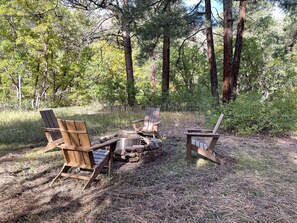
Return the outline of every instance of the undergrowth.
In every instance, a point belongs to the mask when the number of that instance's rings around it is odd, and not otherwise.
[[[264,100],[256,93],[252,93],[241,95],[233,102],[223,106],[218,110],[225,114],[224,122],[222,126],[224,130],[238,134],[245,135],[267,134],[273,136],[282,136],[291,134],[297,130],[297,97],[296,92],[292,92],[289,94],[282,93],[276,94],[268,100]]]

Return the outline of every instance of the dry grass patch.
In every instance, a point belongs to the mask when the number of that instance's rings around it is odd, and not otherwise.
[[[194,155],[191,162],[185,162],[185,138],[183,134],[186,127],[201,126],[205,122],[204,118],[191,113],[171,113],[163,112],[162,117],[162,125],[160,131],[166,138],[163,143],[163,155],[153,162],[145,164],[136,163],[132,164],[115,163],[114,173],[112,177],[102,174],[97,179],[90,189],[82,192],[83,181],[71,179],[62,179],[49,188],[49,183],[59,171],[63,163],[63,158],[60,151],[55,151],[43,154],[37,152],[40,147],[16,149],[1,156],[0,161],[0,222],[133,222],[293,222],[297,222],[297,165],[296,161],[297,153],[297,144],[295,138],[279,139],[254,137],[250,138],[224,134],[220,139],[220,143],[217,148],[227,160],[226,165],[219,166]],[[124,114],[125,119],[116,123],[127,123],[143,113],[139,112],[132,117]],[[96,131],[97,123],[92,123],[93,135]],[[91,114],[91,120],[95,120],[96,114]]]

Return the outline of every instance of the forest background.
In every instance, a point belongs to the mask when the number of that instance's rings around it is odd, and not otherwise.
[[[103,0],[1,0],[0,11],[0,107],[2,111],[18,109],[40,109],[46,107],[62,107],[95,103],[113,107],[118,106],[123,108],[154,105],[161,106],[163,110],[186,111],[200,111],[205,113],[222,112],[226,113],[225,129],[244,134],[258,133],[281,134],[288,134],[297,130],[297,94],[296,90],[297,54],[297,23],[296,18],[297,4],[294,0],[222,1],[208,0],[202,1],[154,0],[125,0],[121,1]],[[211,4],[221,6],[214,9]]]

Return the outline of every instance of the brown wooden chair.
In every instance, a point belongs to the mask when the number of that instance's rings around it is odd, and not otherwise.
[[[154,138],[160,138],[160,134],[158,132],[158,127],[161,122],[159,119],[160,119],[160,108],[152,107],[147,107],[146,110],[146,114],[144,118],[145,119],[143,119],[132,121],[132,125],[133,129],[139,133],[139,134],[144,135],[152,136]]]
[[[46,152],[51,150],[55,148],[64,143],[62,136],[60,132],[58,124],[57,119],[53,111],[54,110],[41,110],[40,113],[45,125],[46,126],[42,128],[42,130],[45,134],[46,137],[48,141],[48,143],[45,147],[38,151],[42,152]]]
[[[61,146],[65,161],[64,165],[62,169],[59,173],[53,180],[50,185],[52,185],[58,178],[63,177],[67,177],[85,180],[87,181],[83,189],[88,188],[102,170],[105,165],[109,162],[109,174],[112,174],[112,169],[113,153],[116,147],[117,139],[112,139],[100,144],[92,146],[91,145],[88,134],[86,125],[84,121],[64,120],[58,119],[59,126],[64,142]],[[67,172],[72,168],[80,168],[79,172],[75,174]],[[91,171],[91,175],[88,176],[80,174],[80,171]],[[109,146],[109,150],[105,149]]]
[[[189,161],[191,158],[191,150],[195,151],[200,155],[214,162],[219,164],[223,164],[225,162],[224,161],[221,156],[214,151],[214,148],[218,140],[220,135],[217,132],[223,119],[224,115],[225,114],[221,114],[213,130],[193,128],[187,129],[187,131],[185,134],[187,138],[187,152],[186,157]],[[210,142],[209,143],[205,143],[201,142],[196,139],[198,137],[206,137],[210,138]]]

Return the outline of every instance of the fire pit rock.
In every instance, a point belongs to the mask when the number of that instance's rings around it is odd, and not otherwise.
[[[140,162],[147,163],[153,161],[157,158],[162,155],[162,143],[160,139],[148,137],[141,136],[134,131],[123,131],[119,133],[112,136],[109,136],[100,138],[100,142],[103,142],[107,140],[115,137],[119,138],[116,149],[114,153],[114,160],[120,161],[133,162]]]

